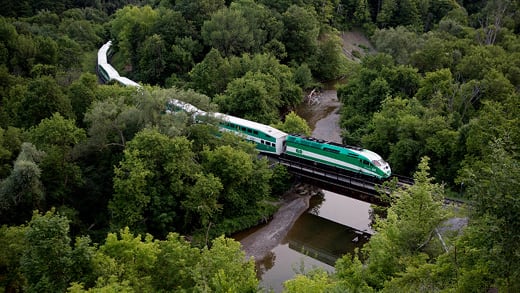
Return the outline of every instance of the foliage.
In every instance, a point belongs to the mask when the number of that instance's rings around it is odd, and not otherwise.
[[[273,126],[287,133],[296,134],[300,134],[308,136],[311,134],[311,130],[306,121],[302,118],[298,116],[295,112],[292,111],[286,115],[284,123],[280,122],[274,125]]]
[[[361,68],[351,78],[348,84],[343,86],[338,89],[338,98],[343,102],[342,117],[342,126],[346,131],[344,138],[347,144],[359,144],[365,126],[370,120],[365,118],[380,109],[382,100],[390,96],[412,97],[418,89],[420,77],[416,70],[412,67],[400,65],[396,66],[393,59],[389,55],[383,54],[378,54],[373,56],[368,56],[363,60]]]
[[[21,129],[13,127],[9,127],[5,129],[0,128],[0,178],[6,178],[10,172],[12,163],[15,159],[17,155],[20,150],[22,142],[22,134]]]
[[[311,59],[307,62],[312,62],[312,70],[316,78],[320,80],[334,80],[344,76],[347,70],[347,60],[345,54],[343,53],[341,39],[336,34],[322,35],[318,47],[314,60]]]
[[[518,159],[509,151],[505,150],[506,142],[497,141],[488,146],[489,152],[483,161],[475,161],[471,164],[466,165],[462,170],[461,175],[458,180],[468,187],[466,191],[473,201],[474,211],[472,218],[474,222],[471,228],[462,240],[462,244],[469,249],[464,259],[464,266],[469,266],[462,279],[463,281],[480,270],[487,269],[486,275],[488,279],[481,279],[489,286],[498,286],[510,291],[518,290],[518,284],[514,281],[519,278],[520,272],[514,264],[518,262],[520,226],[515,215],[519,212],[519,200],[517,195],[520,188],[519,182],[520,176]]]
[[[42,175],[42,182],[46,189],[48,205],[53,206],[59,206],[73,201],[72,197],[69,198],[69,193],[76,187],[81,185],[83,181],[81,170],[75,161],[73,154],[73,147],[85,140],[86,136],[85,131],[77,127],[74,120],[64,118],[59,113],[55,113],[52,117],[42,120],[39,125],[30,129],[28,133],[29,140],[40,149],[46,152],[46,157],[41,161]]]
[[[29,83],[27,88],[20,100],[17,106],[17,125],[27,128],[39,124],[42,119],[49,118],[56,112],[60,113],[62,117],[72,118],[73,114],[70,99],[65,95],[63,91],[58,85],[55,80],[49,76],[45,76],[34,79]]]
[[[119,292],[170,291],[225,292],[255,292],[258,285],[252,260],[246,260],[238,242],[222,237],[216,239],[212,242],[211,249],[206,247],[202,249],[194,248],[176,233],[170,233],[166,240],[155,240],[149,234],[143,237],[140,235],[134,236],[127,227],[116,234],[110,233],[107,237],[105,243],[97,249],[92,259],[92,264],[94,268],[93,275],[98,277],[94,286],[84,284],[76,281],[69,288],[69,292],[103,292],[115,290]]]
[[[153,231],[157,235],[165,235],[173,229],[182,229],[181,222],[182,217],[181,202],[186,196],[190,183],[194,178],[198,168],[194,161],[190,143],[183,137],[170,138],[152,129],[145,129],[137,134],[135,138],[130,142],[124,152],[124,158],[115,172],[114,185],[114,197],[108,206],[114,214],[113,226],[118,227],[128,226],[140,231]]]
[[[0,275],[2,275],[2,279],[0,283],[0,287],[7,291],[11,290],[16,291],[22,291],[26,284],[26,279],[21,270],[20,259],[26,249],[26,239],[25,241],[26,226],[12,226],[8,227],[4,225],[0,227]]]
[[[233,240],[225,238],[222,236],[213,240],[211,248],[202,248],[200,261],[193,267],[193,273],[196,284],[194,288],[197,291],[234,292],[257,292],[258,282],[256,278],[254,261],[252,259],[246,260],[245,254],[240,248],[240,243]]]
[[[153,269],[151,277],[151,282],[156,290],[174,291],[175,290],[189,290],[195,286],[195,282],[193,272],[194,267],[200,262],[201,256],[199,249],[191,247],[189,242],[179,235],[171,232],[164,241],[160,241],[158,245],[160,250],[157,255],[156,263]]]
[[[149,234],[144,237],[140,235],[134,236],[127,227],[120,231],[119,235],[111,233],[108,234],[105,243],[100,247],[95,259],[96,271],[103,274],[98,279],[97,286],[106,282],[111,281],[110,277],[116,277],[119,282],[127,281],[129,286],[137,292],[152,291],[151,280],[151,273],[157,260],[158,248],[158,243],[153,241],[153,237]]]
[[[368,274],[364,268],[364,264],[359,260],[358,255],[359,251],[356,249],[353,256],[349,254],[345,255],[336,261],[335,267],[336,271],[334,278],[338,282],[338,287],[345,291],[362,292],[374,292],[373,288],[368,285],[366,280]]]
[[[263,52],[263,48],[274,41],[279,40],[283,32],[283,24],[279,18],[267,7],[259,3],[259,1],[245,0],[241,0],[239,1],[234,1],[229,5],[230,9],[240,11],[243,15],[247,17],[248,26],[250,27],[253,38],[253,45],[251,48],[252,52],[257,53]]]
[[[200,173],[196,175],[196,181],[193,187],[188,194],[186,200],[182,202],[183,208],[197,216],[202,227],[208,227],[208,230],[212,219],[217,217],[221,212],[223,205],[218,202],[223,186],[219,178],[210,173],[207,175]]]
[[[362,137],[363,145],[388,158],[394,172],[401,174],[408,174],[411,170],[411,166],[416,166],[421,157],[426,155],[431,157],[436,177],[444,179],[454,175],[455,166],[444,166],[442,162],[449,160],[453,157],[457,150],[455,143],[459,133],[450,129],[449,120],[426,109],[415,100],[408,100],[397,98],[384,100],[381,111],[374,114],[369,128],[372,132]]]
[[[229,83],[224,94],[216,97],[215,101],[220,107],[222,111],[235,116],[243,117],[247,119],[266,124],[272,123],[277,121],[277,109],[280,105],[280,86],[276,79],[270,75],[259,73],[254,73],[248,72],[244,77],[235,79]]]
[[[216,49],[211,49],[210,51],[201,62],[194,66],[194,67],[189,74],[194,88],[198,90],[198,91],[211,97],[224,91],[231,78],[229,73],[230,69],[228,60],[222,57],[221,53]]]
[[[270,185],[272,190],[272,195],[276,195],[281,196],[290,189],[293,182],[292,175],[288,171],[286,167],[280,164],[276,164],[273,169],[273,173],[270,181]]]
[[[245,17],[240,10],[224,8],[212,14],[211,20],[204,22],[201,33],[205,43],[221,52],[224,56],[228,56],[249,51],[253,45],[253,35]]]
[[[202,164],[207,173],[211,173],[219,178],[224,188],[221,194],[220,203],[223,205],[222,214],[225,218],[231,218],[249,214],[252,212],[257,212],[257,204],[269,195],[270,189],[268,183],[271,176],[271,172],[267,167],[267,163],[263,160],[252,160],[251,155],[243,151],[235,149],[226,145],[218,147],[214,150],[205,149],[202,153],[203,158]]]
[[[23,252],[23,254],[20,259],[21,269],[27,279],[27,287],[25,288],[28,292],[55,291],[64,292],[71,280],[77,280],[86,274],[90,274],[92,264],[88,263],[93,255],[93,251],[88,247],[89,239],[80,239],[76,240],[77,246],[73,249],[70,245],[71,240],[69,234],[69,222],[65,217],[54,214],[54,210],[41,215],[35,212],[33,217],[26,230],[25,236],[27,248]]]
[[[221,290],[254,291],[257,283],[247,264],[233,263],[245,271],[240,280],[232,279],[243,271],[212,266],[212,274],[196,275],[193,268],[211,267],[201,261],[201,251],[192,248],[176,234],[164,241],[129,237],[110,241],[114,249],[108,257],[83,236],[72,242],[73,236],[88,233],[103,245],[107,230],[126,225],[120,216],[126,213],[134,231],[149,232],[164,239],[172,229],[193,235],[197,245],[224,233],[253,225],[276,209],[267,200],[271,192],[282,193],[288,175],[282,167],[269,170],[267,162],[257,159],[253,146],[229,135],[216,136],[215,126],[193,125],[186,114],[165,115],[169,97],[187,101],[205,110],[216,111],[216,101],[224,112],[274,124],[303,100],[302,90],[319,86],[318,81],[346,76],[346,84],[339,89],[345,142],[375,150],[391,163],[394,172],[411,174],[423,155],[429,156],[433,176],[451,188],[461,188],[464,195],[475,200],[475,211],[463,236],[453,241],[453,249],[439,256],[434,244],[414,250],[407,246],[397,251],[391,244],[409,238],[418,243],[428,225],[417,226],[391,214],[383,226],[389,230],[374,238],[371,250],[390,245],[387,253],[374,253],[365,266],[355,258],[341,259],[333,276],[318,272],[287,283],[300,291],[316,287],[334,291],[484,291],[494,288],[518,292],[517,250],[516,205],[519,133],[518,90],[520,86],[519,6],[516,1],[450,1],[396,0],[216,1],[60,1],[3,1],[0,22],[0,160],[1,222],[12,225],[28,222],[33,208],[44,212],[55,205],[69,217],[36,214],[28,226],[1,228],[0,280],[6,291],[161,291]],[[107,39],[114,41],[114,63],[119,71],[133,79],[177,88],[166,89],[99,86],[94,75],[95,51]],[[358,27],[370,35],[379,54],[364,58],[361,64],[346,64],[335,31]],[[133,246],[143,261],[134,267],[116,246]],[[233,248],[223,262],[226,266],[241,257]],[[245,168],[243,174],[222,174],[232,168]],[[406,210],[417,211],[409,201]],[[183,164],[173,166],[168,163],[180,160]],[[376,269],[370,262],[383,264]],[[233,146],[234,154],[224,145]],[[205,262],[211,263],[210,251]]]
[[[161,36],[155,34],[146,38],[138,51],[139,62],[135,65],[140,72],[140,80],[144,83],[149,83],[154,84],[161,83],[165,78],[165,72],[168,60],[166,59],[167,53],[166,45]]]
[[[408,64],[411,56],[417,49],[422,47],[423,40],[414,32],[409,30],[403,26],[396,27],[392,27],[385,29],[379,29],[374,32],[372,39],[376,48],[380,52],[391,55],[395,59],[398,64]]]
[[[367,263],[368,276],[367,283],[376,288],[381,288],[385,281],[403,271],[407,265],[416,262],[423,263],[428,257],[425,253],[425,248],[434,236],[434,230],[442,223],[446,215],[442,207],[442,202],[444,198],[444,191],[440,185],[431,183],[429,175],[428,159],[426,157],[421,161],[418,172],[414,174],[415,184],[406,189],[399,190],[393,195],[396,199],[388,210],[386,219],[377,219],[375,227],[377,232],[364,249],[368,256]]]
[[[95,101],[85,115],[85,120],[89,127],[88,133],[89,135],[89,143],[95,146],[96,148],[101,149],[111,146],[125,147],[128,140],[132,138],[135,133],[141,126],[139,122],[138,111],[135,106],[124,102],[124,98],[119,98],[102,101]]]
[[[282,15],[282,20],[284,24],[284,33],[282,39],[283,42],[287,51],[288,58],[298,63],[303,63],[313,58],[317,51],[318,47],[317,39],[319,32],[319,26],[316,13],[313,8],[306,8],[295,5],[291,5]]]
[[[4,224],[20,224],[29,220],[32,210],[41,207],[45,200],[45,190],[41,180],[41,170],[39,164],[45,155],[42,151],[37,150],[35,146],[29,143],[22,143],[21,150],[16,160],[10,175],[0,182],[0,221]]]
[[[177,0],[173,6],[174,10],[181,12],[181,13],[187,21],[194,24],[196,29],[200,30],[205,20],[209,20],[212,14],[225,6],[225,1],[223,0],[208,1],[204,0],[197,1],[185,0]]]
[[[84,126],[84,117],[85,113],[90,106],[96,98],[97,78],[94,74],[86,73],[81,75],[79,79],[73,82],[68,89],[68,94],[70,98],[72,109],[76,118],[77,123],[82,126]]]
[[[242,117],[249,115],[267,123],[277,121],[278,112],[288,108],[294,107],[302,101],[303,95],[301,87],[297,83],[298,81],[289,67],[280,63],[276,58],[268,54],[257,54],[251,55],[245,54],[240,57],[223,58],[217,50],[211,50],[203,61],[195,66],[190,74],[193,86],[197,89],[211,96],[216,94],[215,100],[224,112],[228,112],[234,115]],[[238,108],[238,103],[247,102],[247,107],[243,109]],[[306,81],[306,85],[311,82]],[[259,100],[255,100],[258,95]],[[269,100],[264,103],[264,99]]]
[[[118,47],[125,58],[131,60],[131,65],[135,66],[138,64],[137,59],[139,45],[143,42],[150,31],[154,23],[158,18],[158,12],[149,6],[140,7],[134,6],[125,6],[124,8],[117,11],[111,23],[111,34],[115,37],[114,46]]]
[[[300,292],[325,292],[331,290],[332,287],[328,278],[327,272],[321,270],[317,270],[312,272],[307,275],[302,275],[298,274],[295,278],[284,282],[285,292],[293,293]]]

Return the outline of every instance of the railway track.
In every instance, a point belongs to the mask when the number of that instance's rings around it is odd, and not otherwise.
[[[390,178],[388,180],[390,181],[395,179],[393,178],[396,178],[398,183],[400,186],[407,185],[412,185],[415,183],[413,178],[408,177],[396,174],[392,174]]]

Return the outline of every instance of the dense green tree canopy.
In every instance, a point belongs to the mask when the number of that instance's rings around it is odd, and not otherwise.
[[[253,34],[245,16],[241,12],[240,10],[224,8],[213,14],[211,20],[205,21],[201,32],[203,39],[207,45],[217,49],[225,56],[230,56],[236,54],[250,51],[253,45]]]
[[[127,226],[144,231],[156,231],[157,235],[166,235],[169,230],[183,228],[177,224],[182,219],[181,202],[188,192],[188,185],[197,172],[197,166],[194,161],[190,143],[183,137],[171,139],[149,128],[138,133],[125,150],[123,160],[115,172],[114,187],[115,195],[109,206],[114,214],[114,226],[119,227]]]
[[[345,142],[376,151],[389,161],[395,173],[412,174],[420,166],[414,187],[396,192],[402,197],[391,204],[386,219],[377,220],[377,233],[366,247],[364,257],[342,257],[332,275],[319,270],[286,283],[287,292],[330,290],[339,292],[484,291],[518,291],[518,230],[517,219],[520,73],[520,9],[518,1],[328,0],[273,1],[221,0],[1,1],[0,22],[0,225],[0,247],[0,291],[106,292],[215,291],[255,291],[258,285],[252,262],[245,260],[236,241],[216,237],[252,226],[274,213],[271,196],[283,193],[291,182],[286,170],[258,158],[254,146],[228,134],[218,134],[215,120],[197,124],[188,114],[172,112],[168,100],[175,97],[207,111],[219,111],[277,126],[288,132],[309,132],[304,122],[292,113],[308,89],[326,87],[319,82],[341,78],[337,94],[343,104],[341,125]],[[433,182],[444,183],[446,194],[463,196],[474,203],[463,236],[448,235],[444,247],[438,241],[436,229],[445,215],[438,202],[445,191]],[[144,84],[167,86],[166,90],[145,85],[138,89],[112,85],[100,85],[95,75],[96,50],[109,39],[114,43],[108,59],[120,73]],[[358,42],[338,33],[351,28],[361,30],[372,40],[376,53],[360,44],[352,44],[364,50],[359,64],[346,58],[347,43]],[[423,156],[429,156],[433,180],[426,176]],[[191,236],[189,243],[171,231]]]

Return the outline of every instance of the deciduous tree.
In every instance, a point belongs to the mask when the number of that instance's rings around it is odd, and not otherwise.
[[[433,183],[428,171],[428,158],[423,158],[419,166],[418,172],[414,174],[415,184],[394,194],[396,200],[387,211],[387,218],[376,220],[376,233],[364,249],[368,256],[367,262],[368,278],[368,283],[375,288],[382,288],[384,282],[404,271],[407,264],[415,262],[424,262],[426,258],[425,254],[425,248],[434,237],[435,230],[445,219],[446,213],[442,207],[444,196],[443,187]]]
[[[280,89],[279,84],[275,78],[270,75],[258,72],[256,73],[248,72],[245,76],[234,80],[229,83],[224,94],[215,98],[215,102],[219,105],[222,111],[230,114],[252,120],[257,122],[269,124],[278,121],[278,107],[281,103],[280,98]]]
[[[0,222],[7,224],[20,224],[28,221],[31,215],[31,211],[40,207],[44,202],[45,189],[41,181],[41,170],[39,166],[44,155],[44,153],[38,150],[31,143],[22,143],[21,150],[16,160],[10,175],[0,182]]]
[[[170,138],[153,129],[144,129],[129,143],[119,167],[116,168],[114,182],[114,197],[108,206],[114,214],[113,226],[118,227],[128,226],[136,230],[149,232],[159,236],[165,236],[168,232],[183,229],[182,219],[184,214],[181,208],[181,202],[185,200],[190,186],[194,180],[199,167],[194,160],[194,154],[191,149],[191,143],[184,137]]]
[[[303,7],[295,5],[291,5],[282,15],[282,22],[283,20],[285,30],[282,39],[282,41],[285,45],[289,59],[299,63],[307,62],[309,58],[313,58],[314,54],[317,52],[318,46],[319,24],[315,10],[313,8]]]
[[[27,279],[27,285],[26,290],[29,292],[40,292],[45,291],[62,292],[66,290],[71,279],[71,271],[73,264],[72,257],[72,248],[70,245],[71,240],[69,234],[69,222],[66,217],[55,215],[53,210],[42,215],[35,213],[27,228],[26,233],[27,248],[23,253],[21,260],[21,269]]]
[[[308,136],[311,134],[311,130],[309,126],[306,121],[295,113],[295,112],[292,111],[285,116],[285,121],[283,122],[284,123],[280,122],[273,126],[285,132],[293,134],[302,134]]]
[[[239,55],[246,52],[250,52],[253,45],[253,33],[247,19],[245,18],[240,10],[224,8],[214,13],[209,21],[205,21],[201,30],[201,34],[205,43],[210,46],[219,50],[224,56]]]
[[[65,118],[58,113],[54,113],[52,117],[44,119],[37,126],[30,129],[29,134],[29,140],[33,143],[40,149],[46,152],[46,156],[41,163],[42,173],[42,181],[46,189],[48,204],[55,206],[59,206],[70,202],[72,198],[68,196],[73,192],[74,188],[80,186],[83,182],[82,173],[73,155],[73,147],[84,141],[86,137],[85,131],[77,127],[74,120]]]

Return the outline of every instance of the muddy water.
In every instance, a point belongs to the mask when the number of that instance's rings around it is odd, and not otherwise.
[[[283,282],[294,278],[296,274],[318,267],[330,271],[334,271],[333,265],[338,258],[347,253],[353,253],[355,248],[361,248],[372,232],[370,227],[371,219],[370,215],[371,211],[370,204],[324,190],[320,196],[314,196],[311,200],[309,209],[298,218],[280,244],[270,251],[264,259],[257,261],[257,271],[263,288],[280,293],[283,289]],[[303,105],[296,112],[307,121],[313,130],[313,136],[330,141],[341,142],[339,123],[339,104],[334,90],[328,90],[321,93],[314,105]],[[236,238],[241,238],[254,233],[255,229],[242,234]]]
[[[335,261],[343,255],[349,253],[354,253],[354,248],[360,248],[366,243],[371,232],[370,225],[370,213],[371,209],[369,204],[324,190],[321,198],[314,198],[308,211],[300,216],[282,242],[272,250],[268,257],[257,263],[258,276],[261,280],[261,286],[266,289],[271,289],[275,292],[282,292],[284,281],[294,278],[297,273],[305,272],[318,267],[333,272]]]

